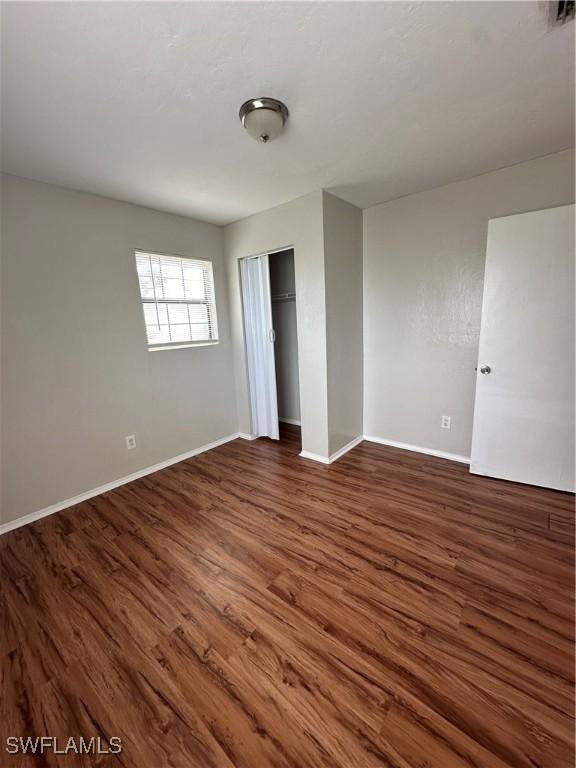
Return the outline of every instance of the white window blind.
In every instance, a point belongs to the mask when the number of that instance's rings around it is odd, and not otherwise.
[[[149,348],[214,342],[218,341],[218,336],[212,265],[210,261],[170,256],[140,251],[135,251],[135,257]]]

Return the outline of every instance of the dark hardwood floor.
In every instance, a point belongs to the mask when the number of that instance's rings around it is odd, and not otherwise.
[[[298,458],[298,430],[284,427],[282,442],[238,440],[0,537],[2,569],[1,636],[2,647],[1,766],[128,766],[136,768],[289,768],[453,768],[567,768],[573,766],[573,496],[469,475],[466,466],[364,442],[330,467]],[[6,736],[120,736],[124,750],[119,755],[11,757],[4,752]]]

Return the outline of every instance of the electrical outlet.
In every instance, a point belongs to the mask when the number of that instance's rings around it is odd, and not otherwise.
[[[447,415],[443,415],[441,419],[441,428],[446,429],[451,429],[451,417]]]
[[[127,450],[132,450],[136,448],[136,440],[135,435],[130,435],[125,437],[125,441]]]

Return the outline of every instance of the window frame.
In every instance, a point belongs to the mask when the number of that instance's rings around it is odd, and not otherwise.
[[[144,335],[149,352],[161,351],[197,347],[213,346],[220,344],[217,313],[216,291],[213,261],[210,259],[200,258],[138,247],[133,250],[133,262],[135,271],[144,328]],[[143,297],[138,270],[138,255],[145,255],[170,258],[199,263],[203,265],[208,265],[210,275],[212,282],[212,291],[213,301],[202,299],[160,299]],[[182,341],[151,343],[148,339],[148,327],[144,308],[146,304],[156,305],[161,304],[186,304],[212,306],[214,316],[212,325],[215,332],[215,338],[195,341]]]

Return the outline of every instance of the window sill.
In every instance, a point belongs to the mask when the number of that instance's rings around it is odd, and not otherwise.
[[[148,346],[148,352],[165,351],[172,350],[189,348],[204,347],[218,345],[220,341],[216,340],[215,341],[201,342],[195,342],[179,344],[175,344],[154,346]]]

